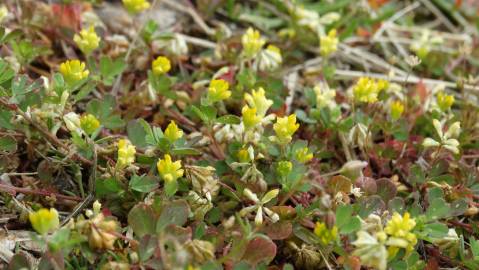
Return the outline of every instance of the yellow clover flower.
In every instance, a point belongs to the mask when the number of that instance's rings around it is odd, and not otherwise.
[[[265,94],[265,90],[261,87],[260,87],[256,90],[252,90],[252,94],[246,93],[245,92],[244,98],[246,102],[251,108],[255,108],[258,116],[263,117],[267,114],[266,113],[273,103],[273,101],[269,99],[266,98]]]
[[[172,182],[183,176],[184,172],[182,168],[181,162],[180,160],[173,162],[172,161],[171,157],[169,154],[165,154],[164,159],[160,159],[157,164],[157,168],[161,177],[166,181],[164,182]]]
[[[291,114],[291,115],[283,117],[278,117],[276,122],[273,126],[273,128],[276,134],[276,139],[279,144],[284,145],[289,143],[292,139],[292,135],[296,132],[300,125],[296,123],[296,116],[295,114]]]
[[[378,99],[378,95],[380,92],[388,87],[388,82],[384,80],[376,80],[366,77],[361,77],[353,88],[353,93],[355,100],[359,102],[372,103],[376,102]]]
[[[84,114],[80,119],[80,127],[89,135],[90,135],[100,127],[100,123],[99,121],[94,115],[90,114]]]
[[[134,14],[141,12],[149,8],[150,7],[150,3],[148,1],[144,0],[122,0],[123,4],[129,13]]]
[[[166,73],[170,71],[171,67],[171,65],[170,60],[166,57],[162,56],[158,56],[152,63],[152,69],[154,74],[157,75],[161,75]]]
[[[9,13],[8,10],[5,5],[1,5],[3,6],[0,6],[0,23],[4,21],[3,20],[7,17]]]
[[[266,42],[261,36],[260,32],[250,27],[250,29],[249,27],[244,35],[243,33],[242,39],[243,53],[246,58],[253,58],[261,49],[265,43]]]
[[[238,159],[241,163],[246,163],[250,161],[251,161],[250,155],[247,149],[243,148],[239,150],[236,155]]]
[[[404,111],[404,106],[400,101],[396,101],[392,103],[390,109],[390,114],[393,121],[397,120],[400,118]]]
[[[296,160],[297,160],[302,163],[305,163],[309,161],[313,158],[313,154],[309,152],[309,151],[308,147],[302,147],[304,148],[297,149],[295,152],[295,156]]]
[[[384,232],[390,236],[385,244],[390,247],[389,251],[391,255],[395,254],[399,248],[405,248],[407,252],[411,252],[414,248],[417,242],[417,238],[415,234],[411,232],[416,224],[415,219],[410,217],[410,215],[407,211],[402,217],[399,213],[395,212],[392,217],[388,222],[384,230]]]
[[[57,211],[53,208],[47,209],[43,208],[35,212],[30,213],[29,215],[29,219],[32,226],[39,234],[45,234],[59,227],[59,216]]]
[[[360,258],[361,264],[369,267],[373,267],[374,269],[383,270],[387,270],[387,263],[388,253],[384,244],[385,236],[383,232],[379,232],[373,235],[366,231],[357,232],[357,240],[351,243],[355,246],[355,249],[352,254],[352,255]]]
[[[281,65],[282,61],[282,59],[281,50],[277,47],[273,45],[268,45],[268,47],[264,50],[260,50],[262,51],[258,54],[254,63],[254,67],[259,70],[262,71],[273,70],[277,68]]]
[[[73,38],[74,41],[83,53],[87,55],[89,54],[99,46],[100,39],[96,33],[93,26],[91,26],[87,29],[82,29],[79,34],[75,34]]]
[[[129,140],[125,139],[120,139],[118,142],[118,160],[117,165],[121,168],[125,167],[133,163],[135,160],[136,149],[134,145],[131,144]]]
[[[63,76],[66,82],[66,83],[71,85],[88,77],[89,73],[89,72],[85,67],[85,63],[82,62],[78,60],[68,60],[60,65],[60,72]]]
[[[175,122],[175,121],[172,120],[167,127],[164,133],[165,137],[171,142],[174,142],[179,139],[183,136],[183,131],[180,129],[178,127]]]
[[[444,112],[450,109],[452,105],[453,105],[455,100],[454,96],[445,94],[445,93],[441,91],[437,95],[437,103],[440,110]]]
[[[320,54],[324,57],[326,57],[333,53],[337,51],[338,42],[337,33],[336,29],[333,29],[329,31],[327,35],[324,35],[320,37]]]
[[[222,79],[215,79],[210,82],[210,85],[208,89],[208,100],[212,103],[220,101],[227,99],[231,96],[231,91],[227,90],[229,89],[229,83],[226,81]]]
[[[254,127],[261,121],[261,117],[257,115],[257,109],[255,108],[251,108],[247,105],[245,105],[242,109],[243,123],[246,129],[249,129]]]
[[[281,161],[277,163],[279,164],[278,165],[276,169],[277,173],[281,176],[286,177],[291,172],[293,168],[293,164],[289,161]]]
[[[321,109],[325,107],[333,108],[336,105],[335,100],[336,95],[336,91],[332,89],[328,89],[325,87],[321,85],[317,85],[314,87],[314,91],[316,95],[316,105],[318,109]]]
[[[337,226],[333,226],[331,229],[327,228],[326,224],[322,222],[317,222],[314,229],[314,234],[318,236],[320,240],[323,245],[326,245],[336,240],[338,234],[338,230]]]

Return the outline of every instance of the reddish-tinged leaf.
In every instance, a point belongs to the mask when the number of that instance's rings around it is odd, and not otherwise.
[[[437,270],[439,269],[439,265],[437,261],[434,257],[430,257],[425,268],[425,270]]]
[[[328,187],[334,195],[335,194],[339,192],[349,193],[351,192],[352,184],[350,179],[346,177],[339,175],[338,175],[331,178],[328,183]]]
[[[155,234],[155,230],[156,222],[158,217],[157,215],[150,205],[142,203],[137,205],[131,209],[128,215],[128,223],[133,230],[134,233],[140,237],[150,234]]]
[[[268,238],[264,237],[256,237],[248,243],[247,247],[242,259],[251,264],[252,265],[256,265],[263,262],[267,264],[273,260],[276,255],[277,250],[277,246],[273,241]]]
[[[267,235],[273,240],[282,240],[287,238],[291,235],[292,231],[292,223],[289,221],[282,221],[270,224],[263,229],[263,232]]]
[[[428,92],[426,85],[421,81],[416,84],[416,92],[420,99],[421,103],[423,103],[427,100],[429,90]]]
[[[388,179],[382,178],[384,179],[381,179],[377,180],[376,185],[377,183],[377,195],[379,195],[383,200],[383,201],[387,203],[390,200],[395,197],[397,193],[397,189],[393,182]]]
[[[356,32],[358,36],[366,38],[369,38],[371,35],[371,33],[367,30],[365,28],[359,27]]]
[[[355,186],[359,187],[365,194],[365,195],[369,195],[376,194],[377,190],[377,185],[375,179],[368,177],[363,176],[358,178],[355,183]]]
[[[222,79],[226,81],[231,85],[234,84],[235,80],[235,71],[234,67],[230,67],[227,72],[218,77],[218,79]]]
[[[81,14],[82,4],[58,4],[54,3],[52,6],[52,11],[57,21],[57,25],[61,27],[69,28],[74,30],[75,32],[79,30],[81,21]]]
[[[462,0],[455,0],[455,6],[456,8],[460,8],[462,4]]]

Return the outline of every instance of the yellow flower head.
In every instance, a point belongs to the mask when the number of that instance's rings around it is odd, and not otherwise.
[[[262,71],[274,70],[280,66],[282,62],[282,57],[281,52],[279,48],[273,45],[268,45],[268,46],[265,50],[261,50],[259,54],[255,57],[254,67]]]
[[[88,77],[89,73],[89,72],[85,67],[85,63],[82,62],[78,60],[68,60],[60,65],[60,71],[63,76],[65,80],[68,84],[73,84]]]
[[[281,52],[280,48],[276,47],[278,46],[272,45],[271,44],[267,46],[266,50],[271,51],[269,52],[274,53],[280,56],[281,58]]]
[[[353,88],[353,93],[355,100],[359,102],[372,103],[376,102],[378,98],[378,94],[389,86],[388,82],[384,80],[376,80],[366,77],[361,77]]]
[[[180,168],[182,168],[181,162],[180,160],[173,162],[172,161],[171,156],[165,153],[164,158],[165,159],[160,159],[157,164],[157,168],[161,177],[167,182],[170,182],[175,181],[179,178],[183,176],[184,170]]]
[[[258,116],[263,117],[267,114],[266,113],[273,103],[273,101],[269,99],[266,98],[265,94],[265,90],[261,87],[257,89],[259,90],[252,90],[252,94],[246,93],[245,92],[244,98],[247,103],[251,108],[255,108]]]
[[[172,120],[167,127],[164,133],[165,137],[171,142],[174,142],[179,139],[183,136],[183,131],[180,129],[178,127],[175,122],[175,121]]]
[[[166,73],[171,69],[171,65],[170,60],[166,57],[162,56],[158,56],[152,63],[152,69],[154,74],[157,75],[161,75]]]
[[[134,145],[131,144],[129,140],[125,139],[120,139],[118,142],[118,163],[117,163],[119,167],[125,167],[133,163],[135,160],[136,149]]]
[[[388,222],[384,230],[384,232],[390,236],[386,243],[388,245],[392,247],[405,248],[408,253],[413,250],[416,243],[417,243],[417,239],[415,234],[410,231],[415,227],[416,223],[414,219],[410,218],[410,215],[407,211],[402,217],[399,213],[395,212],[392,217]],[[392,252],[397,252],[394,248],[389,251]]]
[[[99,121],[94,115],[90,114],[86,113],[88,114],[84,114],[80,119],[80,126],[86,133],[90,135],[91,134],[100,127],[100,123]]]
[[[338,233],[338,228],[334,225],[332,229],[327,228],[326,224],[322,222],[317,222],[314,229],[314,233],[318,236],[320,240],[323,245],[326,245],[330,243],[335,240],[336,240]]]
[[[260,32],[250,27],[251,28],[248,28],[246,32],[242,37],[243,53],[244,54],[246,58],[252,58],[259,52],[266,41],[262,38]]]
[[[335,100],[336,95],[336,91],[332,89],[324,89],[321,85],[317,85],[314,87],[314,91],[316,95],[316,105],[318,109],[323,109],[321,108],[327,107],[331,108],[335,106],[336,105]]]
[[[292,171],[293,165],[290,161],[282,161],[278,162],[278,165],[276,170],[278,174],[284,177],[285,177]]]
[[[325,57],[326,57],[333,53],[337,51],[338,42],[337,33],[336,29],[333,29],[328,32],[328,35],[324,35],[320,37],[320,54]]]
[[[404,106],[400,101],[396,101],[391,104],[390,113],[392,120],[397,120],[400,118],[404,111]]]
[[[276,122],[273,126],[274,132],[275,130],[277,140],[279,144],[283,144],[284,145],[292,141],[292,136],[296,131],[299,127],[300,125],[296,123],[296,116],[295,114],[291,114],[291,115],[283,117],[278,117]]]
[[[295,156],[296,160],[297,160],[302,163],[305,163],[309,161],[313,158],[313,154],[309,152],[308,146],[303,148],[297,149],[295,152]]]
[[[89,54],[99,46],[100,39],[96,33],[93,26],[91,26],[87,29],[82,29],[79,34],[75,34],[73,39],[74,41],[83,53],[87,55]]]
[[[150,7],[150,3],[148,1],[144,0],[123,0],[123,3],[125,7],[129,13],[134,14],[141,12],[149,8]]]
[[[47,209],[43,208],[35,212],[30,213],[29,215],[29,219],[32,226],[39,234],[45,234],[59,227],[59,219],[58,212],[53,208]]]
[[[231,91],[227,90],[229,89],[229,83],[226,81],[222,79],[215,79],[210,82],[210,85],[208,89],[208,100],[212,103],[220,101],[227,99],[231,96]]]
[[[444,112],[451,108],[451,107],[454,103],[455,99],[454,96],[445,94],[443,91],[442,91],[437,94],[437,103],[440,110]]]
[[[8,10],[5,5],[1,5],[0,8],[0,23],[7,17],[9,13]]]
[[[257,115],[257,109],[248,107],[248,105],[245,105],[242,109],[243,123],[246,129],[249,129],[254,127],[261,121],[261,117]]]
[[[250,157],[248,150],[244,148],[243,148],[239,150],[236,155],[239,161],[243,163],[246,163],[250,161],[251,160]]]

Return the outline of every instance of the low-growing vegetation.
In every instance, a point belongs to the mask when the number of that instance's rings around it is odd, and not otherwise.
[[[285,269],[412,269],[479,269],[478,213],[479,107],[478,66],[478,4],[474,1],[419,0],[415,1],[372,0],[355,1],[265,0],[182,0],[63,1],[2,0],[0,10],[0,269],[19,269]]]

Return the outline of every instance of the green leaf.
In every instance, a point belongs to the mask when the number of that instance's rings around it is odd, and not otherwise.
[[[116,102],[114,97],[110,95],[106,95],[102,100],[94,99],[89,102],[87,106],[86,111],[94,115],[98,118],[102,125],[103,125],[107,128],[112,129],[123,127],[125,123],[118,115],[111,115],[116,107]]]
[[[225,124],[238,124],[242,121],[241,120],[238,116],[232,115],[226,115],[221,117],[220,117],[216,119],[217,124],[218,123]]]
[[[133,231],[137,236],[142,237],[145,235],[155,235],[155,227],[157,220],[157,216],[155,212],[152,207],[143,203],[139,203],[131,209],[128,215],[128,222],[129,226],[133,229]]]
[[[172,150],[171,149],[171,154],[176,155],[201,155],[201,151],[198,150],[193,148],[176,148]]]
[[[383,211],[386,207],[386,206],[383,200],[377,195],[372,195],[372,196],[360,198],[362,199],[359,202],[359,208],[360,206],[359,215],[360,217],[364,218],[366,217],[373,212],[379,212]]]
[[[15,139],[13,137],[9,136],[2,136],[4,137],[0,137],[0,152],[15,152],[17,149],[17,143]]]
[[[138,250],[138,254],[141,262],[143,262],[149,259],[154,253],[157,247],[158,240],[156,236],[145,235],[141,240],[139,244]]]
[[[14,77],[15,73],[14,71],[5,60],[1,59],[0,60],[0,85],[8,81]]]
[[[89,82],[85,84],[84,84],[76,94],[74,97],[74,102],[77,102],[87,97],[95,88],[95,83],[93,82]],[[62,79],[63,81],[63,76]]]
[[[354,217],[353,216],[349,222],[340,228],[340,232],[344,234],[349,234],[357,231],[361,229],[361,223],[359,218],[355,216]]]
[[[299,120],[302,120],[300,121],[310,124],[314,124],[318,122],[315,119],[309,118],[305,112],[306,111],[300,110],[295,110],[295,113]]]
[[[11,120],[14,114],[9,111],[5,110],[0,110],[0,127],[9,130],[13,130],[15,127],[11,124]]]
[[[203,122],[207,122],[208,120],[207,116],[197,107],[193,105],[192,106],[191,108],[192,110]]]
[[[32,269],[28,259],[27,259],[25,255],[21,254],[15,254],[10,260],[7,270],[19,270]]]
[[[351,219],[353,211],[353,209],[351,205],[339,205],[337,209],[336,210],[336,225],[339,229],[340,228],[347,224]]]
[[[147,146],[148,145],[146,140],[147,132],[145,131],[144,124],[141,123],[140,120],[133,120],[127,123],[127,132],[129,140],[136,146],[142,148]]]
[[[127,66],[123,59],[121,58],[120,58],[113,60],[107,56],[103,56],[100,60],[100,64],[99,66],[100,72],[103,78],[102,83],[108,86],[112,85],[115,77],[123,72]]]
[[[148,80],[152,88],[156,90],[159,94],[167,97],[171,99],[176,100],[177,96],[175,92],[170,90],[173,83],[172,79],[169,76],[165,75],[158,75],[160,76],[154,75],[150,70],[148,73]]]
[[[149,176],[143,176],[133,175],[129,183],[130,188],[133,190],[140,192],[146,193],[150,192],[158,187],[158,181],[155,179]]]
[[[5,36],[4,33],[5,33],[3,28],[2,27],[3,31],[2,36],[0,40],[0,43],[6,43],[11,41],[15,39],[20,37],[23,33],[20,29],[17,29],[13,30],[7,34]]]
[[[160,216],[156,225],[156,232],[160,232],[170,225],[174,225],[181,226],[185,224],[188,218],[190,210],[188,204],[183,200],[177,200],[166,204],[163,207]]]
[[[429,237],[438,238],[442,238],[446,236],[447,236],[449,228],[448,230],[448,228],[445,224],[437,222],[433,223],[429,223],[425,225],[423,230]]]
[[[355,216],[353,216],[353,209],[351,205],[340,205],[336,210],[336,225],[339,229],[341,233],[346,234],[348,234],[356,231],[360,229],[361,225],[359,218]]]
[[[119,182],[114,178],[108,178],[103,180],[101,179],[97,180],[96,183],[96,194],[100,197],[107,195],[117,194],[118,193],[123,190]]]
[[[470,244],[472,253],[475,260],[479,260],[479,241],[478,241],[473,237],[471,237],[470,240]]]
[[[201,110],[206,117],[209,121],[212,121],[216,119],[217,111],[213,106],[201,106]]]
[[[169,197],[173,196],[177,191],[178,189],[178,185],[177,181],[168,181],[166,182],[164,187],[166,195]]]
[[[426,212],[426,215],[429,220],[435,220],[447,217],[450,211],[450,207],[448,203],[442,198],[437,198],[432,200]]]

